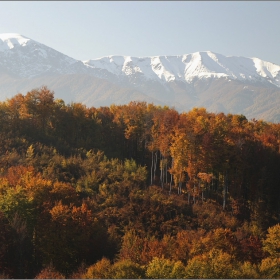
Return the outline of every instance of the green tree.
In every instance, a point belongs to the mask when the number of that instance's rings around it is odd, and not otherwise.
[[[148,278],[155,279],[177,279],[184,278],[185,274],[185,268],[181,261],[174,261],[167,259],[155,257],[148,265],[146,270],[146,274]]]
[[[214,278],[221,279],[236,278],[239,265],[232,256],[227,253],[225,253],[221,250],[213,249],[209,252],[201,255],[196,256],[189,261],[186,267],[186,278]]]
[[[111,278],[116,279],[141,279],[145,278],[145,269],[138,264],[135,263],[129,260],[121,260],[119,261],[114,263],[111,270]]]

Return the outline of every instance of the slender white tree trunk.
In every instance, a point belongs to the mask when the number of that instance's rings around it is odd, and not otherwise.
[[[154,181],[155,179],[156,174],[157,162],[157,151],[155,152],[154,163]]]
[[[153,155],[153,150],[152,153],[152,157],[151,170],[151,185],[153,185],[153,162],[154,164]]]

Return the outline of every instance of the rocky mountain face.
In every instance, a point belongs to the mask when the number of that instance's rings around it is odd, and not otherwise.
[[[208,111],[238,114],[243,114],[249,119],[253,118],[276,122],[280,122],[280,66],[255,58],[236,57],[234,56],[228,57],[208,51],[178,56],[164,56],[144,57],[140,58],[127,56],[111,56],[85,61],[76,60],[42,44],[19,34],[0,34],[0,99],[9,98],[20,92],[24,94],[31,89],[46,85],[55,92],[55,98],[61,98],[68,102],[81,102],[88,106],[109,106],[113,104],[125,104],[131,101],[144,101],[160,105],[167,105],[181,111],[186,111],[194,107],[205,107]]]

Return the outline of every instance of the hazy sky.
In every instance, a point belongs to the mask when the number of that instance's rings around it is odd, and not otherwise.
[[[86,1],[52,1],[48,2],[40,1],[21,2],[11,1],[0,1],[0,33],[19,33],[55,49],[76,59],[83,60],[92,59],[110,55],[150,56],[159,55],[180,55],[200,51],[212,51],[228,56],[232,55],[250,57],[257,57],[280,65],[280,1],[274,1],[220,1],[205,1],[161,1],[119,1],[106,2]]]

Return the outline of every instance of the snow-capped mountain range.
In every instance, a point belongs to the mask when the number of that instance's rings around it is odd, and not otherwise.
[[[84,61],[80,61],[65,55],[49,47],[24,36],[12,33],[0,34],[0,99],[10,98],[19,92],[25,94],[28,90],[45,85],[54,90],[56,98],[62,98],[67,102],[81,102],[89,106],[108,106],[113,103],[127,103],[131,100],[152,102],[156,104],[173,106],[180,111],[202,106],[213,112],[221,111],[244,114],[248,117],[261,118],[273,121],[280,121],[280,66],[257,58],[251,58],[232,56],[226,56],[209,51],[173,56],[132,57],[128,56],[110,56]],[[269,94],[271,98],[271,105],[267,98]]]
[[[190,83],[197,78],[201,79],[214,78],[219,78],[223,77],[240,80],[258,81],[263,80],[280,87],[280,66],[256,58],[234,57],[228,57],[208,51],[204,52],[199,52],[178,56],[164,56],[142,57],[142,58],[126,56],[109,56],[93,60],[83,61],[84,64],[95,69],[103,69],[115,75],[119,76],[124,75],[128,76],[140,74],[146,79],[155,80],[159,80],[163,82],[180,81]]]

